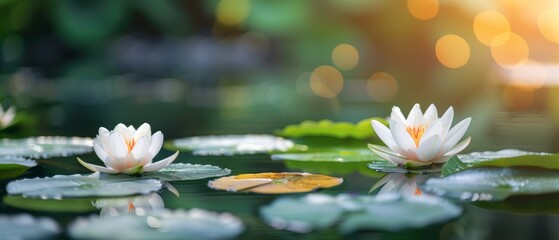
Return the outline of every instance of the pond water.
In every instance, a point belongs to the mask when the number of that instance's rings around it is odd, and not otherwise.
[[[176,181],[171,183],[178,193],[163,189],[157,193],[161,198],[166,209],[183,209],[200,208],[213,211],[230,213],[240,218],[245,225],[245,231],[238,237],[242,239],[348,239],[365,238],[396,239],[559,239],[559,221],[557,202],[559,195],[551,194],[536,196],[519,196],[510,198],[504,202],[481,203],[457,202],[464,209],[460,216],[449,221],[440,222],[418,229],[392,232],[384,231],[360,231],[345,235],[340,234],[334,227],[304,234],[274,229],[266,224],[259,213],[259,208],[271,204],[275,199],[285,195],[264,195],[241,192],[236,193],[216,190],[207,187],[208,179],[187,181]],[[344,178],[344,182],[340,185],[329,189],[320,190],[316,192],[333,195],[342,193],[359,194],[368,194],[371,187],[385,175],[366,168],[367,163],[312,163],[299,164],[291,162],[272,161],[269,154],[222,156],[197,156],[187,153],[181,153],[175,162],[209,164],[230,169],[233,175],[245,173],[290,171],[295,172],[311,171]],[[6,184],[13,179],[2,179],[0,184],[3,201],[0,210],[4,214],[29,213],[33,215],[51,217],[57,221],[63,231],[57,238],[68,239],[67,226],[78,217],[96,214],[101,210],[92,207],[96,199],[85,200],[86,207],[78,207],[85,204],[64,200],[46,200],[36,199],[32,201],[16,200],[15,207],[13,201],[7,201]],[[18,178],[46,177],[61,174],[90,173],[78,163],[74,157],[58,157],[45,160],[38,160],[38,166],[30,169]],[[96,159],[94,154],[81,155],[81,159]],[[288,196],[300,197],[306,194],[296,193]],[[170,155],[172,152],[162,151],[161,156]],[[421,176],[423,182],[427,177]],[[119,235],[118,231],[112,234]]]

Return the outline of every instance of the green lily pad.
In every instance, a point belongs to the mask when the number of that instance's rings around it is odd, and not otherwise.
[[[195,155],[210,155],[214,156],[219,155],[224,155],[229,156],[239,154],[248,154],[265,153],[273,151],[286,151],[296,146],[292,141],[283,138],[270,135],[262,135],[250,134],[248,135],[232,135],[210,136],[200,136],[177,139],[169,142],[165,145],[168,149],[184,151],[191,151]]]
[[[368,167],[379,172],[392,173],[415,174],[422,174],[437,173],[441,172],[442,164],[435,164],[428,166],[412,168],[407,168],[394,163],[388,161],[378,157],[378,159],[369,164]]]
[[[22,157],[12,156],[0,156],[0,179],[4,179],[16,177],[20,175],[28,169],[37,165],[37,161],[27,159]]]
[[[0,215],[0,230],[2,239],[46,239],[53,238],[60,233],[60,228],[56,221],[50,218],[42,217],[34,217],[28,214],[19,214],[17,215]]]
[[[131,215],[123,215],[102,217],[94,216],[87,218],[80,218],[69,225],[68,231],[70,236],[77,239],[134,239],[138,240],[147,239],[229,239],[234,238],[241,234],[244,230],[244,225],[240,219],[228,213],[218,213],[200,209],[191,209],[187,211],[182,209],[178,209],[173,211],[167,210],[160,213],[145,216]]]
[[[90,197],[94,196],[103,197],[112,197],[125,196],[139,194],[146,194],[152,192],[157,191],[162,187],[162,183],[158,180],[154,179],[102,179],[96,174],[87,176],[83,175],[59,175],[52,177],[17,180],[9,183],[6,187],[8,194],[13,195],[20,195],[24,197],[39,197],[43,199],[58,199],[70,197]]]
[[[521,166],[536,167],[559,170],[559,154],[542,153],[534,152],[529,152],[513,149],[504,149],[506,150],[479,152],[474,152],[467,154],[461,154],[456,158],[451,159],[442,167],[442,175],[445,176],[476,166],[476,167],[487,166],[506,167]]]
[[[559,200],[559,193],[552,194],[547,194],[534,196],[530,195],[512,196],[503,201],[493,202],[483,201],[485,202],[476,202],[472,203],[474,206],[487,209],[508,212],[524,214],[535,214],[539,215],[544,214],[550,214],[559,215],[559,206],[557,203]]]
[[[61,199],[49,199],[31,198],[27,198],[20,196],[5,196],[3,200],[6,205],[17,208],[26,210],[37,211],[60,213],[81,213],[92,212],[97,210],[92,203],[97,199],[93,198],[83,198]]]
[[[287,125],[284,129],[276,131],[277,135],[290,138],[296,138],[312,136],[323,136],[339,138],[349,138],[360,139],[362,140],[372,138],[377,136],[376,134],[371,126],[371,120],[378,120],[386,125],[387,121],[383,118],[370,118],[362,120],[356,124],[348,122],[334,122],[330,120],[312,121],[303,121],[302,123],[295,125]]]
[[[342,149],[338,151],[327,152],[305,153],[274,154],[271,156],[272,160],[280,160],[303,161],[328,162],[369,162],[379,157],[372,152],[368,150],[356,150],[350,149],[346,150]]]
[[[154,172],[148,172],[143,174],[141,178],[156,178],[162,181],[166,182],[173,181],[194,180],[214,177],[218,177],[228,175],[232,172],[226,168],[223,169],[219,167],[210,165],[191,164],[185,163],[174,163],[158,171]]]
[[[363,230],[374,230],[397,231],[413,228],[421,228],[433,224],[449,220],[458,217],[462,211],[460,207],[437,197],[429,196],[421,196],[405,197],[397,194],[387,195],[378,198],[373,196],[341,194],[337,196],[332,196],[324,194],[309,194],[300,198],[285,197],[277,199],[270,205],[261,208],[260,212],[264,220],[271,226],[277,229],[299,232],[307,232],[335,227],[342,233],[346,234]]]
[[[90,138],[70,137],[48,136],[39,136],[41,137],[36,137],[21,139],[4,139],[0,140],[0,156],[14,156],[36,158],[65,157],[69,156],[88,153],[93,151],[93,140]]]
[[[443,196],[468,201],[500,201],[514,195],[535,195],[559,192],[559,175],[557,171],[544,169],[526,168],[519,169],[515,168],[476,167],[452,174],[443,178],[433,178],[428,180],[421,188],[427,191]]]

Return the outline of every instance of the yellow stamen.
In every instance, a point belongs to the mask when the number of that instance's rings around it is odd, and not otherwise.
[[[406,130],[410,135],[414,141],[417,147],[418,145],[419,147],[419,143],[425,131],[426,127],[424,126],[417,126],[409,127],[409,125],[406,129]]]
[[[128,208],[128,212],[131,213],[135,211],[135,207],[133,203],[130,201],[129,200]]]
[[[134,138],[133,138],[129,140],[125,140],[126,145],[127,143],[128,153],[130,153],[135,145],[135,143],[136,143]]]

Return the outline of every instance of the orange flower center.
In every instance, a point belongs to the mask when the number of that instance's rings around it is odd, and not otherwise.
[[[125,140],[125,142],[127,145],[128,153],[130,153],[135,145],[135,143],[136,143],[134,138],[133,138],[129,140]]]
[[[131,202],[133,201],[129,201],[128,208],[128,212],[131,213],[135,212],[135,207],[133,203]]]
[[[424,133],[426,128],[426,126],[415,126],[411,127],[409,125],[406,129],[406,130],[410,135],[414,141],[417,147],[419,144],[420,140]]]
[[[421,195],[422,195],[422,193],[420,189],[421,188],[416,188],[415,193],[414,191],[414,195],[418,196]]]

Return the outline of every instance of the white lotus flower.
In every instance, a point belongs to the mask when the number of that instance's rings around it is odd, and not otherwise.
[[[12,123],[14,119],[16,114],[16,110],[14,106],[12,106],[5,111],[4,110],[2,106],[0,104],[0,129],[3,129],[7,127]]]
[[[369,148],[375,153],[381,157],[391,162],[408,167],[416,167],[429,165],[435,163],[443,163],[467,147],[470,142],[471,138],[467,137],[464,141],[458,143],[465,133],[469,126],[471,118],[464,119],[451,129],[451,125],[454,113],[452,106],[439,119],[436,107],[432,103],[423,115],[419,104],[415,104],[406,119],[399,108],[394,105],[389,121],[390,129],[376,120],[372,120],[372,126],[379,137],[388,147],[369,144]]]
[[[128,127],[120,123],[111,132],[103,127],[99,127],[99,132],[93,143],[94,150],[97,155],[104,163],[106,167],[96,165],[87,163],[78,158],[78,161],[85,167],[92,171],[98,172],[115,173],[121,173],[133,175],[145,172],[154,172],[167,166],[175,160],[178,155],[178,151],[174,154],[167,158],[154,163],[152,161],[161,148],[163,141],[163,134],[159,131],[151,135],[151,128],[149,124],[144,123],[136,130],[132,125]]]
[[[155,213],[162,211],[165,209],[163,200],[159,194],[155,193],[151,193],[148,195],[142,196],[130,197],[126,198],[100,199],[94,202],[94,206],[99,209],[101,209],[100,214],[101,217],[112,216],[116,216],[126,214],[133,214],[141,216],[149,215]]]

